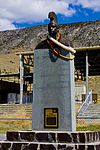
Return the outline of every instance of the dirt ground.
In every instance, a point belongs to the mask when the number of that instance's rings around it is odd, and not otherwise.
[[[11,74],[12,72],[12,74],[20,72],[19,71],[19,56],[15,54],[0,54],[0,74]]]

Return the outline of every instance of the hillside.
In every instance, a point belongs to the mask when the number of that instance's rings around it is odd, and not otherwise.
[[[18,56],[14,54],[0,54],[0,74],[7,74],[18,73],[19,71],[19,56]]]
[[[1,74],[5,74],[10,73],[8,74],[14,73],[18,73],[19,69],[19,57],[15,55],[16,52],[25,51],[30,51],[35,49],[35,48],[40,42],[45,40],[47,36],[48,32],[48,26],[46,25],[44,26],[38,26],[29,28],[13,30],[8,31],[0,32],[0,72]],[[59,25],[59,29],[61,34],[62,34],[62,43],[64,43],[66,45],[70,45],[74,47],[78,47],[95,46],[100,45],[100,21],[95,21],[97,22],[87,22],[79,23],[67,24]]]
[[[13,30],[8,31],[0,32],[0,53],[14,53],[20,51],[29,51],[34,49],[37,45],[37,44],[46,39],[48,31],[47,26],[38,26],[29,28]],[[78,23],[59,25],[59,28],[62,35],[62,42],[66,45],[71,45],[74,47],[78,47],[95,46],[100,45],[100,21],[95,21],[97,22],[88,22]]]

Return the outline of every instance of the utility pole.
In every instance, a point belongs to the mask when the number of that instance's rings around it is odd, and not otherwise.
[[[86,50],[86,98],[88,94],[88,79],[89,69],[88,56],[88,52]]]
[[[24,58],[22,54],[20,54],[20,104],[24,103],[23,102],[23,83],[24,79],[23,81],[24,71]]]

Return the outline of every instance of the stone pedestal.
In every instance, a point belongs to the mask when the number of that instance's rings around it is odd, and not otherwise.
[[[34,81],[33,88],[33,99],[32,126],[33,130],[50,130],[69,131],[75,131],[76,127],[75,103],[74,76],[74,60],[69,60],[67,61],[57,57],[52,54],[51,50],[47,49],[36,49],[34,52],[34,76],[33,83]]]

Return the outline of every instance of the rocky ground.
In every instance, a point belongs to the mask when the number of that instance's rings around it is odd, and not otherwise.
[[[34,50],[34,49],[39,43],[45,39],[46,39],[48,32],[47,25],[43,26],[38,26],[29,28],[13,30],[8,31],[0,32],[0,53],[14,53],[20,51],[27,51]],[[100,45],[100,21],[97,21],[93,22],[87,22],[79,23],[67,24],[59,25],[59,29],[61,34],[62,34],[62,42],[66,45],[72,45],[74,48],[77,47],[95,46]]]

